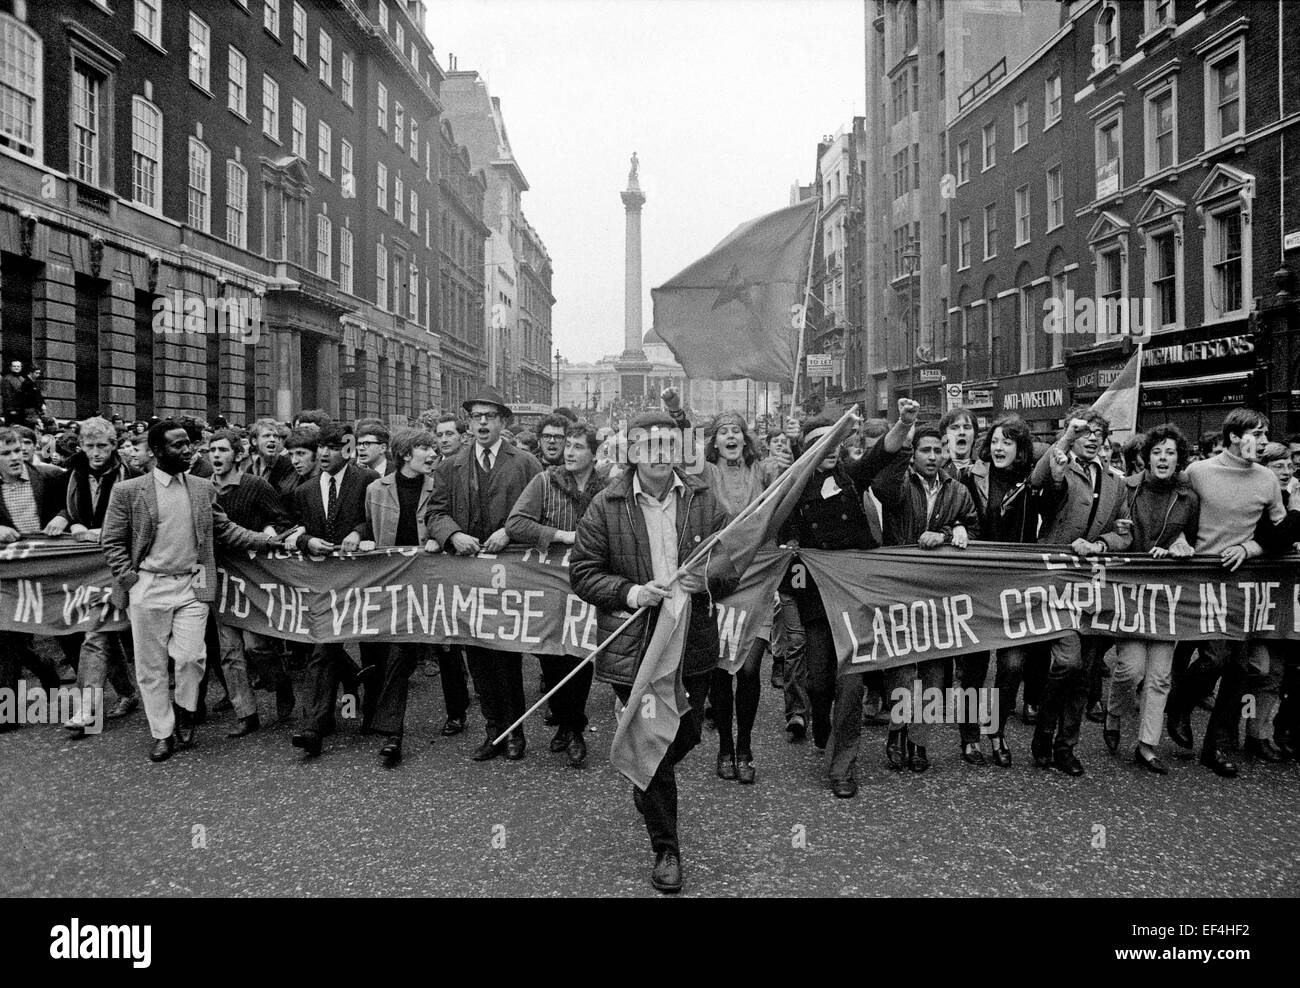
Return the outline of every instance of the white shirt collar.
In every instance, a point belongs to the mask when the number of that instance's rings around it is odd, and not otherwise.
[[[21,475],[17,480],[13,480],[6,476],[3,483],[19,483],[30,482],[30,478],[31,472],[27,463],[21,462]]]
[[[156,467],[152,471],[155,482],[165,487],[170,485],[175,479],[183,484],[183,480],[180,479],[180,475],[175,475],[169,474]]]
[[[331,474],[324,470],[320,470],[320,487],[323,495],[327,495],[329,488],[331,477],[338,477],[338,486],[340,490],[347,470],[347,464],[346,464],[335,474]]]
[[[493,464],[497,461],[503,441],[503,437],[499,437],[491,446],[485,447],[475,442],[474,447],[474,455],[477,461],[481,463],[484,449],[490,451]]]

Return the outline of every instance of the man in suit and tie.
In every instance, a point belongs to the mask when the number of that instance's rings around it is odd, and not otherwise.
[[[128,610],[133,634],[137,680],[154,742],[149,758],[154,761],[167,760],[177,748],[194,744],[194,718],[206,657],[204,635],[209,608],[216,591],[215,541],[237,549],[260,549],[281,544],[279,538],[247,530],[230,521],[216,502],[217,491],[208,480],[188,474],[193,444],[183,424],[167,419],[151,427],[147,439],[157,461],[151,473],[119,482],[112,489],[100,540],[115,581],[110,598],[112,605]],[[175,710],[168,694],[168,659],[174,663],[176,688]]]
[[[503,441],[502,432],[513,413],[493,388],[486,387],[462,404],[468,413],[474,441],[437,465],[428,534],[446,550],[463,556],[499,552],[510,543],[504,524],[529,481],[542,469],[531,453]],[[521,654],[466,646],[468,664],[486,721],[487,736],[472,757],[485,762],[503,753],[502,746],[493,746],[493,740],[525,711]],[[504,752],[511,761],[524,758],[525,736],[519,726],[504,744]]]
[[[316,439],[318,471],[314,480],[309,478],[290,494],[291,513],[297,526],[286,539],[286,546],[292,550],[303,548],[312,555],[322,556],[339,547],[349,551],[358,546],[365,521],[365,491],[379,474],[350,462],[345,455],[349,427],[331,421],[322,426]],[[323,736],[334,732],[334,701],[344,671],[353,665],[342,643],[324,642],[315,645],[307,666],[307,694],[304,698],[304,729],[293,734],[290,743],[312,755],[320,754]],[[375,672],[375,688],[368,687],[362,704],[363,726],[367,726],[377,698],[377,683],[382,680],[382,664],[387,645],[361,644],[362,673]]]

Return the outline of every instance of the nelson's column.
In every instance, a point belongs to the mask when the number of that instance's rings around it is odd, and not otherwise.
[[[632,155],[627,187],[621,194],[626,220],[625,247],[625,338],[623,351],[613,364],[620,377],[619,397],[629,402],[638,403],[644,398],[646,390],[646,377],[653,367],[643,351],[641,264],[641,211],[647,197],[640,188],[638,176],[639,162],[635,151]]]

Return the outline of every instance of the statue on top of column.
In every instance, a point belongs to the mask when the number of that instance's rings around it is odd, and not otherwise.
[[[639,188],[638,174],[639,170],[639,161],[637,153],[634,151],[631,157],[631,165],[628,178],[628,189],[634,189]]]

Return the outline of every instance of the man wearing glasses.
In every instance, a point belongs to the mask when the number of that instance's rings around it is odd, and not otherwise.
[[[1066,544],[1081,558],[1122,551],[1130,547],[1132,525],[1123,482],[1098,457],[1108,438],[1109,422],[1092,408],[1077,408],[1070,411],[1069,424],[1056,443],[1041,456],[1031,476],[1031,485],[1043,491],[1044,521],[1037,540],[1041,544]],[[1037,767],[1047,769],[1054,767],[1075,778],[1085,772],[1074,752],[1088,696],[1090,673],[1094,663],[1100,661],[1110,644],[1107,639],[1072,631],[1051,642],[1050,668],[1031,747]]]
[[[567,430],[570,423],[560,415],[553,413],[541,418],[538,428],[538,439],[540,459],[543,467],[563,467],[565,461],[564,452]]]
[[[434,488],[430,503],[429,535],[446,551],[465,556],[500,552],[510,543],[504,524],[528,482],[542,469],[531,453],[503,441],[502,430],[512,417],[512,412],[493,388],[487,386],[464,403],[474,441],[440,463],[434,473]],[[511,760],[523,759],[525,748],[523,728],[517,728],[501,747],[491,744],[501,731],[525,712],[521,654],[468,646],[464,650],[486,722],[487,737],[473,754],[474,760],[485,761],[504,753]]]
[[[398,464],[387,457],[390,440],[390,432],[376,419],[362,419],[356,423],[356,459],[359,466],[372,470],[380,477],[390,475],[396,471]]]

